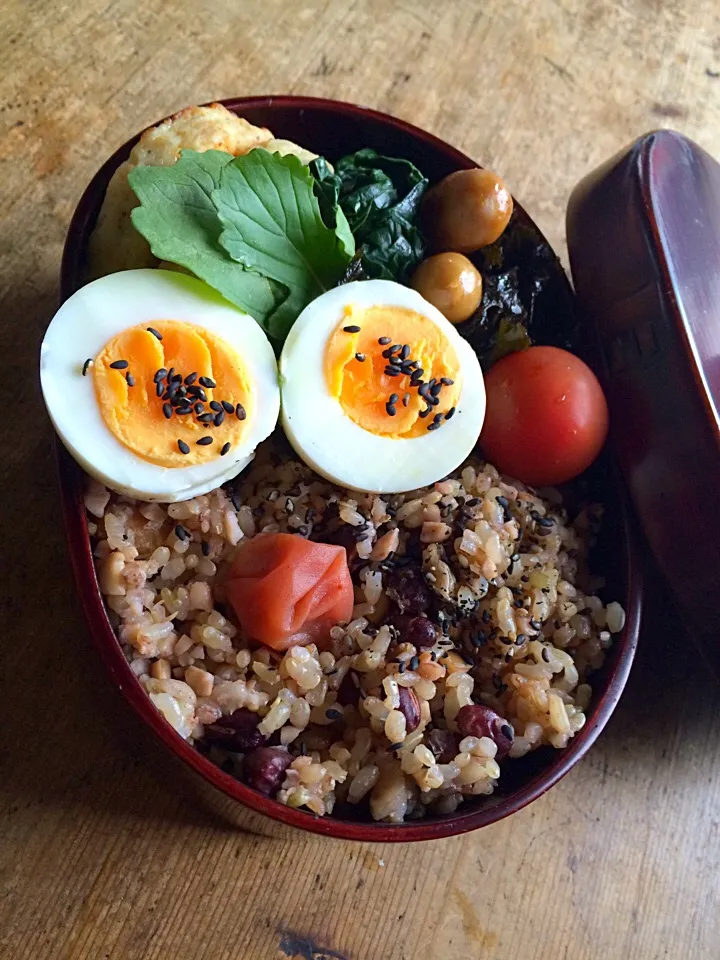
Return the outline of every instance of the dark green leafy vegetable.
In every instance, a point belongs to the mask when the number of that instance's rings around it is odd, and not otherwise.
[[[367,148],[340,159],[333,173],[322,157],[312,162],[311,169],[317,181],[317,190],[325,222],[334,229],[338,210],[344,213],[358,247],[363,247],[361,260],[364,276],[404,282],[425,254],[425,241],[416,223],[419,204],[429,182],[410,161],[382,156],[372,149]]]

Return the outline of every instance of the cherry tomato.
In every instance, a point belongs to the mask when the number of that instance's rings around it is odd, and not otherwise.
[[[479,442],[484,455],[501,471],[529,485],[540,486],[559,484],[571,479],[586,469],[598,455],[607,436],[608,412],[605,396],[595,375],[583,361],[567,351],[555,347],[537,346],[507,356],[497,362],[486,375],[487,411]]]

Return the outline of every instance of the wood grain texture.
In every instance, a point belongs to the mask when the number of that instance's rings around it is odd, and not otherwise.
[[[0,358],[20,416],[4,418],[1,471],[4,527],[0,772],[0,957],[15,960],[213,960],[344,957],[362,960],[429,958],[696,960],[720,956],[720,692],[656,590],[630,686],[608,729],[590,755],[552,792],[510,820],[466,838],[409,846],[354,845],[291,833],[271,837],[232,828],[191,803],[113,699],[88,647],[63,555],[49,430],[37,390],[37,349],[54,305],[60,250],[72,208],[99,162],[137,129],[184,105],[232,95],[291,91],[347,99],[394,113],[429,129],[502,173],[560,251],[564,245],[564,203],[580,175],[644,131],[672,125],[720,156],[720,8],[715,0],[501,0],[438,2],[251,0],[75,0],[71,2],[3,0],[0,13]]]

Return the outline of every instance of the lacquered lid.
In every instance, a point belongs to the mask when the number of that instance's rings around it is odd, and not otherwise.
[[[584,179],[573,191],[567,212],[567,232],[572,274],[582,317],[590,322],[599,342],[602,379],[610,407],[614,445],[639,518],[651,548],[694,637],[720,674],[720,165],[697,145],[674,131],[660,130],[643,137]]]

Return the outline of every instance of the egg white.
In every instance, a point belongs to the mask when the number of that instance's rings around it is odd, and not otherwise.
[[[282,402],[282,425],[293,447],[306,463],[325,478],[351,489],[380,493],[401,493],[432,484],[459,466],[476,445],[485,414],[485,387],[479,361],[472,348],[442,314],[416,291],[391,281],[369,280],[345,284],[327,292],[308,305],[294,324],[286,340],[280,359]],[[339,402],[329,391],[324,370],[325,353],[328,341],[344,317],[345,308],[351,305],[359,308],[377,306],[399,307],[415,311],[429,319],[439,327],[455,349],[462,373],[462,384],[455,415],[437,430],[407,439],[380,436],[365,430],[346,415]]]
[[[81,288],[62,305],[51,321],[42,344],[40,360],[41,387],[50,417],[65,447],[88,473],[114,491],[147,501],[176,502],[206,493],[238,474],[252,460],[256,446],[272,432],[279,416],[279,391],[276,358],[268,339],[257,323],[197,278],[166,270],[138,269],[108,275]],[[132,326],[171,319],[206,328],[234,348],[244,361],[255,401],[253,417],[248,419],[242,443],[236,445],[223,457],[214,457],[206,463],[168,469],[144,460],[125,447],[106,426],[96,399],[92,373],[82,376],[83,361],[98,354],[108,340]]]

